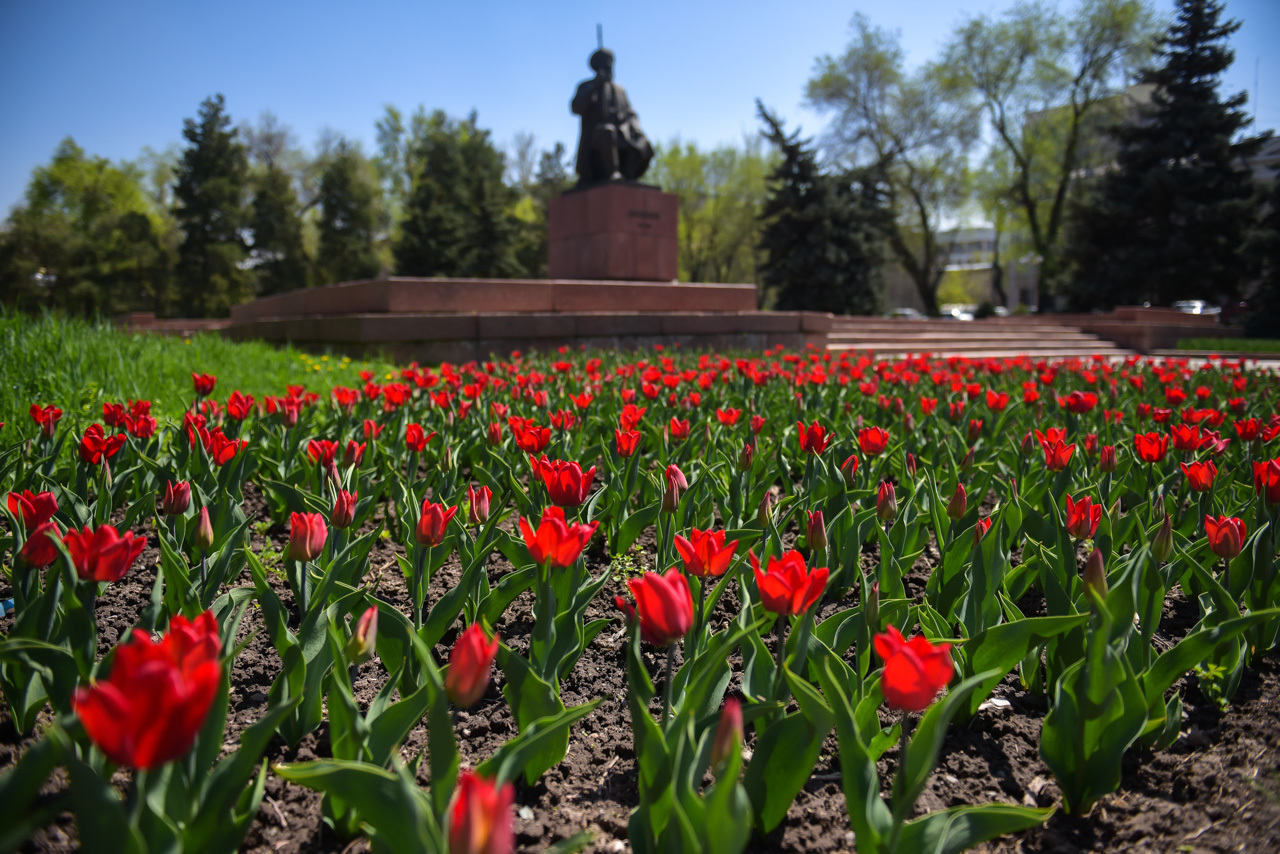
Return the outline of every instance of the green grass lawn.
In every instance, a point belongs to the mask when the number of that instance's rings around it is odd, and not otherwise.
[[[235,389],[255,396],[284,394],[286,384],[304,384],[309,391],[325,394],[336,385],[361,387],[360,370],[373,370],[383,382],[394,368],[383,362],[365,362],[340,356],[316,355],[257,342],[241,343],[228,341],[217,335],[198,335],[189,339],[118,331],[107,321],[89,321],[46,314],[31,316],[0,310],[0,423],[28,422],[31,403],[55,404],[64,410],[64,418],[78,425],[101,419],[103,402],[150,398],[155,416],[178,417],[193,398],[191,372],[212,373],[218,380],[213,396],[223,400]]]
[[[1280,339],[1242,338],[1193,338],[1178,340],[1177,349],[1186,350],[1204,350],[1222,353],[1243,352],[1275,352],[1280,353]]]

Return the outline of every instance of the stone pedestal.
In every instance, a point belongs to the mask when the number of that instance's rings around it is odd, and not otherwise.
[[[652,187],[636,184],[614,183],[572,191],[551,201],[548,209],[549,274],[552,279],[609,280],[668,282],[676,280],[678,275],[677,234],[677,197]]]

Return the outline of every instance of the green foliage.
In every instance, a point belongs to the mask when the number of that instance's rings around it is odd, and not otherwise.
[[[765,223],[759,242],[766,259],[760,266],[762,286],[776,293],[776,309],[826,311],[838,314],[872,314],[878,311],[881,291],[879,237],[886,214],[865,183],[848,174],[837,176],[821,172],[809,141],[799,139],[799,130],[787,136],[779,119],[757,102],[759,114],[766,127],[765,137],[780,149],[782,158],[770,177],[773,186],[762,213]]]
[[[937,291],[944,270],[946,249],[938,241],[943,216],[956,210],[967,194],[967,151],[977,136],[977,115],[973,108],[948,94],[940,70],[930,66],[912,75],[903,72],[904,58],[897,36],[872,26],[861,13],[853,18],[854,39],[841,57],[822,56],[806,89],[807,100],[817,108],[837,113],[833,127],[834,149],[844,160],[862,166],[879,189],[891,215],[884,222],[885,235],[892,253],[911,279],[928,314],[938,315]]]
[[[1142,81],[1154,86],[1149,106],[1139,105],[1137,119],[1115,125],[1110,131],[1119,146],[1115,169],[1107,172],[1073,218],[1068,255],[1075,268],[1069,295],[1079,309],[1145,302],[1164,305],[1176,300],[1238,294],[1251,273],[1249,256],[1241,251],[1254,211],[1252,175],[1241,159],[1258,151],[1265,137],[1234,141],[1249,120],[1243,109],[1245,93],[1220,100],[1217,90],[1221,74],[1231,65],[1234,55],[1224,42],[1241,24],[1219,21],[1223,6],[1211,0],[1180,0],[1177,22],[1168,30],[1157,52],[1162,64],[1143,73]]]
[[[405,276],[512,277],[521,272],[515,255],[518,224],[510,210],[515,201],[514,191],[504,183],[505,158],[491,143],[489,131],[479,128],[474,112],[461,123],[436,110],[427,121],[421,139],[412,154],[416,162],[415,178],[409,192],[404,217],[394,249],[396,271]]]
[[[375,244],[378,221],[378,190],[372,169],[357,147],[341,139],[328,158],[322,173],[318,201],[320,209],[319,230],[319,244],[316,261],[320,278],[325,284],[369,278],[377,275],[381,266],[376,253]]]
[[[767,175],[776,166],[777,154],[762,149],[760,138],[752,136],[741,148],[725,144],[709,151],[698,148],[697,143],[682,143],[677,139],[666,145],[658,145],[648,176],[654,183],[678,197],[679,280],[695,282],[751,283],[757,280],[759,238],[762,226],[760,219],[767,195]]]
[[[155,335],[125,335],[103,321],[91,322],[45,314],[36,317],[4,311],[0,313],[0,363],[5,366],[5,382],[0,387],[0,421],[14,425],[30,420],[27,411],[33,402],[58,402],[73,422],[101,421],[103,402],[131,399],[150,399],[156,417],[180,418],[192,399],[191,371],[213,373],[218,379],[217,394],[224,396],[236,388],[261,398],[305,377],[308,386],[323,394],[334,385],[360,385],[359,370],[370,369],[382,375],[390,371],[386,364],[350,361],[342,358],[314,357],[289,348],[282,349],[258,342],[234,343],[216,335],[197,335],[187,340]]]
[[[290,176],[279,165],[272,163],[257,177],[250,224],[253,234],[252,256],[259,294],[263,296],[306,287],[308,283],[308,262],[303,241],[302,224],[297,197]]]
[[[178,170],[174,214],[184,234],[179,254],[177,271],[181,312],[189,316],[214,316],[227,314],[231,305],[243,301],[249,294],[249,275],[242,265],[246,255],[242,231],[248,223],[248,213],[245,203],[248,169],[246,152],[225,110],[224,97],[220,93],[201,103],[198,120],[186,119],[183,134],[188,143]]]
[[[84,313],[117,313],[130,310],[164,311],[169,307],[168,272],[173,262],[164,234],[167,226],[143,191],[141,170],[129,164],[114,165],[104,158],[88,156],[69,136],[60,143],[49,165],[35,168],[26,192],[25,204],[14,209],[0,235],[0,293],[5,304],[28,309],[44,306]]]
[[[1082,169],[1105,163],[1108,157],[1097,141],[1114,93],[1127,82],[1129,71],[1147,57],[1153,26],[1152,12],[1142,0],[1085,0],[1072,13],[1041,4],[1017,4],[996,18],[978,14],[960,25],[944,51],[936,72],[950,96],[967,100],[985,113],[998,147],[1008,153],[1012,174],[1006,191],[1017,211],[1017,226],[1025,231],[1041,264],[1039,281],[1053,286],[1061,279],[1061,253],[1069,192]]]
[[[1280,342],[1273,338],[1190,338],[1178,340],[1176,349],[1189,350],[1204,350],[1221,353],[1244,352],[1280,352]],[[1275,332],[1280,331],[1280,328],[1273,327],[1268,331]]]

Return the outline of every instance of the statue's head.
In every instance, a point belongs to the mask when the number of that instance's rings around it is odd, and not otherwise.
[[[608,49],[602,48],[594,51],[589,60],[589,65],[592,70],[599,72],[611,73],[614,62],[614,54]]]

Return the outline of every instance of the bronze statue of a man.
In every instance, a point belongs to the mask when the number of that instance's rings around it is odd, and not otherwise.
[[[581,184],[640,179],[653,157],[653,148],[641,129],[636,115],[630,105],[624,89],[613,81],[613,53],[602,47],[591,55],[589,64],[597,76],[579,84],[571,103],[572,113],[581,116],[581,131],[575,167]]]

